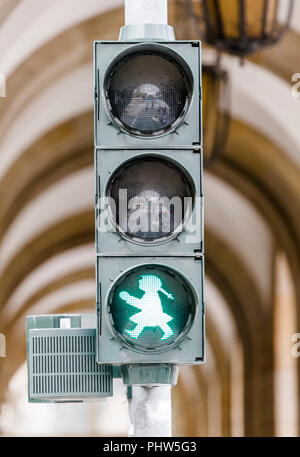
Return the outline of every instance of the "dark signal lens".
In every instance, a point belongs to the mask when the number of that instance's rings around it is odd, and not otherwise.
[[[181,231],[192,209],[194,196],[194,191],[191,178],[187,176],[183,169],[167,160],[151,157],[141,157],[129,161],[119,168],[113,175],[108,185],[107,194],[114,203],[111,213],[119,231],[138,242],[154,242],[161,241]]]
[[[106,84],[108,105],[114,118],[128,131],[138,135],[154,135],[163,133],[177,124],[182,118],[188,107],[191,83],[188,75],[181,64],[161,53],[145,51],[133,53],[125,57],[113,67]]]

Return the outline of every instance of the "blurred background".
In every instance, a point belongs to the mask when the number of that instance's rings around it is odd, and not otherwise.
[[[175,436],[298,436],[300,431],[299,400],[300,365],[292,338],[300,329],[300,91],[296,85],[300,72],[300,2],[287,0],[217,0],[195,1],[169,1],[169,23],[174,26],[177,39],[204,39],[203,56],[205,174],[206,291],[207,323],[207,363],[202,366],[180,368],[179,384],[173,389],[173,427]],[[6,97],[0,99],[0,331],[6,338],[6,358],[0,358],[0,435],[65,435],[127,436],[128,420],[126,398],[122,384],[116,379],[114,398],[101,402],[69,405],[27,404],[25,316],[31,314],[95,311],[94,247],[93,91],[93,41],[97,39],[115,40],[124,21],[123,0],[0,0],[0,72],[6,77]]]

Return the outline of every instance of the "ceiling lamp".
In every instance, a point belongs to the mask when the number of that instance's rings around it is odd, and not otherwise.
[[[188,10],[194,21],[199,35],[203,41],[221,51],[226,51],[231,54],[243,57],[275,43],[278,42],[287,30],[290,24],[294,2],[294,0],[187,0]]]

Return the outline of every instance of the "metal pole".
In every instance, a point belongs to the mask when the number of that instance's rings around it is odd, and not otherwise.
[[[130,424],[129,437],[171,437],[171,385],[151,386],[146,386],[132,385],[132,397],[129,401],[129,412]]]
[[[151,385],[147,386],[132,384],[132,396],[128,399],[130,424],[129,436],[134,437],[171,437],[171,384],[153,386]],[[129,27],[137,27],[137,30],[145,25],[156,26],[168,27],[168,5],[167,0],[125,0],[125,26],[123,30]],[[172,30],[171,39],[176,39]],[[142,34],[146,30],[142,28]]]
[[[168,5],[167,0],[125,0],[125,24],[120,31],[120,41],[147,41],[151,40],[158,41],[174,41],[175,39],[174,28],[168,24]]]
[[[136,24],[140,25],[145,24],[168,24],[168,7],[167,0],[125,0],[125,24],[128,25]]]

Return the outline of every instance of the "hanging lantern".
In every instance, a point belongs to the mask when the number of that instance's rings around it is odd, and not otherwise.
[[[202,80],[203,88],[203,123],[204,151],[203,155],[205,168],[209,166],[224,153],[227,146],[230,127],[230,116],[229,112],[230,100],[230,90],[227,72],[221,70],[218,66],[210,65],[203,65],[203,72]]]
[[[294,0],[187,0],[188,10],[194,20],[198,33],[202,40],[221,51],[226,51],[231,54],[243,57],[275,43],[278,42],[287,30],[290,24],[294,2]]]

